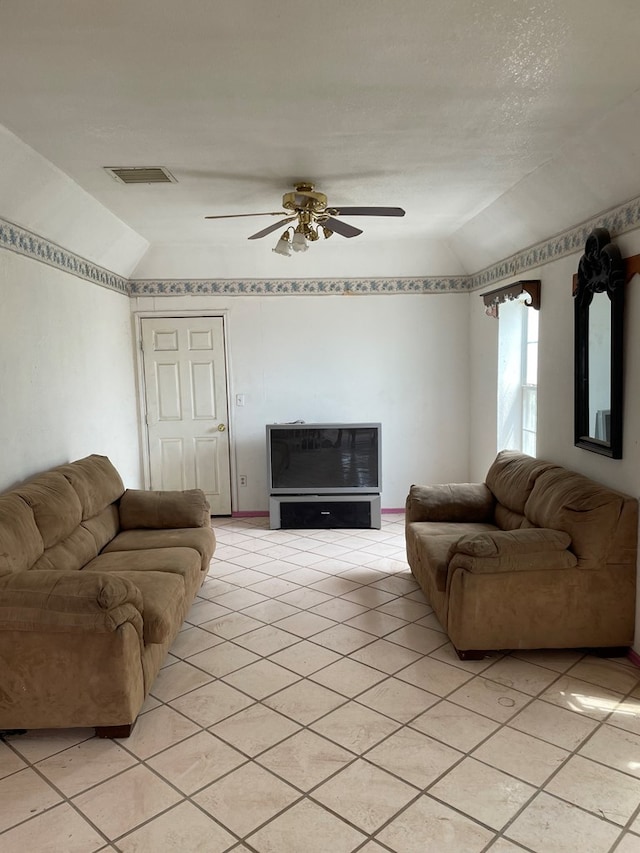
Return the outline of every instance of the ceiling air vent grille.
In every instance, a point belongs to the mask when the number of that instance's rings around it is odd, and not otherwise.
[[[106,171],[110,174],[118,181],[125,184],[173,183],[177,181],[169,171],[163,167],[104,167]]]

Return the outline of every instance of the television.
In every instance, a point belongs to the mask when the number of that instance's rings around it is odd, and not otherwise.
[[[285,424],[270,424],[266,425],[268,482],[270,495],[310,495],[379,494],[381,490],[381,423],[301,423]]]

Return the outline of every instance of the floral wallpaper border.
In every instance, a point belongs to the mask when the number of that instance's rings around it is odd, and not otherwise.
[[[412,294],[465,292],[469,291],[469,276],[454,277],[362,279],[328,279],[216,280],[205,279],[193,280],[131,280],[130,290],[131,296],[196,295],[203,294],[229,296],[258,295],[307,295]]]
[[[125,295],[130,294],[129,280],[94,263],[26,229],[0,218],[0,247],[39,261],[93,283],[119,292]]]
[[[613,237],[640,227],[640,197],[602,213],[585,222],[547,240],[519,252],[470,276],[470,290],[475,290],[498,282],[505,279],[516,277],[529,270],[578,252],[582,252],[590,232],[597,227],[605,227]]]
[[[582,250],[589,234],[596,227],[606,227],[615,236],[640,227],[640,196],[624,204],[604,212],[577,226],[519,252],[472,275],[416,278],[284,279],[250,279],[246,280],[224,279],[126,279],[13,223],[0,219],[0,246],[74,275],[88,281],[129,296],[218,295],[226,296],[265,295],[342,295],[375,294],[379,295],[457,293],[473,291],[522,274],[529,270]]]

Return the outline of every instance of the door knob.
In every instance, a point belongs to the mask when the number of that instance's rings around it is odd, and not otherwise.
[[[224,424],[220,423],[217,428],[219,432],[224,432],[226,428]]]

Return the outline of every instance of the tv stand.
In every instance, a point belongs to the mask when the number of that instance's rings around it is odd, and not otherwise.
[[[381,502],[379,494],[342,494],[338,495],[300,495],[270,496],[269,503],[270,529],[314,529],[337,528],[369,529],[381,527]]]

